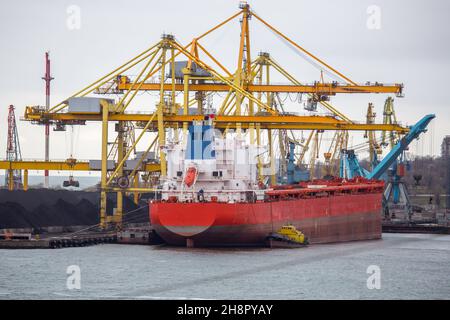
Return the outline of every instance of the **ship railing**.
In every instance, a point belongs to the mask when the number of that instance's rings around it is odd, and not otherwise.
[[[241,193],[258,191],[262,191],[263,190],[245,189],[242,189],[238,190],[203,190],[204,193]],[[158,192],[167,193],[196,193],[201,189],[197,190],[188,190],[184,189],[186,190],[158,190]]]
[[[383,192],[384,183],[379,181],[374,182],[370,182],[366,183],[345,185],[335,186],[326,186],[318,188],[307,188],[289,189],[285,189],[267,190],[266,195],[272,200],[284,199],[291,197],[297,198],[306,197],[316,197],[336,195],[355,194]]]

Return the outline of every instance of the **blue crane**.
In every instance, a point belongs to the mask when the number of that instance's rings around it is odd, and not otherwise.
[[[427,131],[427,127],[431,120],[435,118],[435,114],[430,114],[425,116],[414,125],[410,127],[410,131],[401,139],[384,158],[384,159],[375,166],[371,172],[368,171],[361,167],[353,150],[342,150],[340,164],[340,177],[351,178],[357,176],[361,176],[370,179],[380,179],[385,172],[389,170],[389,177],[384,194],[383,205],[385,209],[385,214],[389,215],[388,203],[392,197],[392,203],[398,204],[402,198],[410,219],[412,211],[408,193],[406,187],[402,181],[403,171],[398,174],[398,168],[403,168],[403,153],[407,148],[411,142],[418,138],[420,134]]]
[[[354,150],[348,149],[350,150],[343,149],[341,150],[340,165],[340,177],[350,179],[357,176],[366,177],[370,173],[366,169],[362,168],[359,163],[356,155]]]
[[[384,158],[381,162],[380,161],[371,172],[366,170],[361,167],[353,150],[342,150],[341,154],[340,171],[340,177],[351,178],[357,176],[362,176],[371,179],[379,179],[406,149],[413,140],[419,137],[420,134],[427,131],[426,127],[435,117],[434,113],[424,116],[424,117],[414,125],[410,127],[410,131],[400,140]]]
[[[420,134],[426,132],[427,130],[426,128],[431,121],[431,120],[435,118],[435,114],[430,114],[425,116],[414,125],[410,129],[409,133],[404,136],[392,149],[384,158],[373,170],[372,172],[367,175],[367,179],[376,179],[380,178],[383,173],[393,164],[400,155],[409,145],[412,141],[419,137]]]
[[[293,141],[289,141],[289,152],[288,156],[287,173],[287,182],[288,184],[292,184],[297,183],[301,181],[308,181],[310,178],[309,171],[301,168],[301,167],[295,164],[295,144]]]

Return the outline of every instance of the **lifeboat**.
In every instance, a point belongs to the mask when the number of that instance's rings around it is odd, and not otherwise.
[[[186,172],[184,179],[184,183],[187,187],[191,187],[195,182],[197,174],[197,168],[195,167],[189,167]]]

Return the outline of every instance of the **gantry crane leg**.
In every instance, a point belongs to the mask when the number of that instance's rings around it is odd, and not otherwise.
[[[190,70],[186,68],[182,69],[184,77],[183,76],[184,86],[184,92],[183,111],[183,115],[187,116],[189,113],[189,82]],[[183,122],[183,143],[186,143],[187,139],[186,137],[187,133],[188,126],[188,122]]]
[[[164,41],[162,45],[161,68],[161,80],[160,93],[159,91],[160,96],[160,100],[157,109],[157,117],[159,140],[159,147],[162,148],[165,146],[165,137],[164,118],[163,120],[164,114],[164,110],[165,106],[164,95],[165,70],[166,61],[167,45]],[[161,177],[165,177],[167,173],[167,167],[165,153],[162,149],[160,152]]]
[[[14,189],[14,171],[12,170],[8,170],[8,189],[9,191],[13,191]]]
[[[24,170],[23,181],[23,190],[26,191],[28,190],[28,169],[26,169]]]
[[[139,173],[135,173],[133,179],[133,183],[135,188],[138,188],[139,186]],[[139,194],[138,192],[134,192],[133,195],[133,200],[136,205],[138,204],[139,198]]]
[[[272,134],[272,130],[270,129],[267,130],[268,135],[269,149],[270,169],[270,177],[271,185],[276,185],[276,174],[275,165],[274,152]]]
[[[118,145],[117,154],[117,163],[121,163],[124,157],[125,150],[124,149],[124,122],[118,122],[118,137],[117,141]],[[123,210],[123,192],[119,191],[117,193],[117,202],[116,211],[114,212],[113,221],[116,225],[116,227],[121,227],[122,222]],[[123,168],[122,166],[119,170],[118,175],[120,178],[123,174]]]
[[[258,152],[257,159],[258,177],[259,181],[262,181],[263,177],[263,168],[261,156],[259,153],[261,142],[261,135],[260,124],[258,123],[256,123],[256,134],[257,152]]]
[[[107,170],[108,148],[108,123],[109,105],[106,103],[102,103],[102,148],[101,171],[101,184],[100,207],[100,226],[103,230],[107,225],[107,197],[106,193],[107,181]]]

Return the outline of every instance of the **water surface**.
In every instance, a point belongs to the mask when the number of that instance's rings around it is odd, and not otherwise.
[[[383,240],[321,245],[312,245],[306,248],[288,249],[193,249],[159,246],[134,246],[109,244],[80,248],[68,248],[53,250],[0,250],[0,299],[158,299],[450,299],[450,235],[383,234]],[[66,271],[69,265],[79,265],[81,272],[81,289],[68,290],[66,283],[68,275]],[[381,288],[369,290],[367,286],[367,269],[371,264],[380,267]]]

